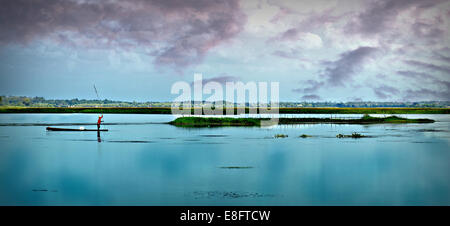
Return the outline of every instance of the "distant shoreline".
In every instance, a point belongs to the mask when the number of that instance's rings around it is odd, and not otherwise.
[[[102,107],[98,108],[88,107],[41,107],[43,108],[35,107],[0,107],[0,114],[3,113],[93,113],[116,114],[171,114],[171,108],[167,107],[150,107],[146,108],[140,107]],[[301,107],[299,108],[279,108],[279,113],[282,114],[450,114],[450,108],[403,108],[405,107],[393,108],[382,107],[376,108],[349,108],[327,107]],[[245,108],[245,112],[249,113],[249,108]],[[259,114],[265,114],[263,111]],[[192,109],[193,114],[194,109]],[[225,109],[224,114],[225,116]]]

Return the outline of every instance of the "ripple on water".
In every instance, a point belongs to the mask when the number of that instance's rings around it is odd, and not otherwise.
[[[109,140],[111,141],[107,141],[105,142],[118,143],[154,143],[153,141],[137,140]]]
[[[275,197],[275,195],[269,194],[264,194],[256,192],[250,192],[230,191],[196,191],[194,192],[188,195],[188,196],[192,195],[195,199],[228,199],[249,198],[260,198],[271,197]]]
[[[200,135],[198,136],[205,137],[227,137],[228,135],[214,134],[207,134],[205,135]]]

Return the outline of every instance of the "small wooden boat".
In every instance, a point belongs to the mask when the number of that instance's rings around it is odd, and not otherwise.
[[[50,127],[45,128],[50,131],[108,131],[108,129],[101,129],[99,130],[95,129],[91,129],[79,128],[78,129],[74,128],[60,128]]]

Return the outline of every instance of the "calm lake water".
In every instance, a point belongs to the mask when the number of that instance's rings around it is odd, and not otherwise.
[[[173,120],[176,116],[164,115],[106,114],[104,118],[108,132],[102,132],[99,140],[96,132],[54,132],[45,130],[46,124],[61,127],[77,128],[81,125],[57,125],[61,123],[96,123],[97,114],[0,114],[0,205],[450,205],[450,115],[405,115],[411,118],[430,118],[438,121],[431,124],[332,125],[326,124],[279,126],[268,128],[252,128],[234,127],[185,129],[159,123]],[[357,139],[348,138],[340,139],[336,138],[337,133],[348,134],[358,132],[372,137]],[[274,134],[286,134],[290,137],[274,139]],[[308,117],[328,117],[331,115],[308,115]],[[308,138],[298,138],[302,134],[313,135]],[[82,125],[87,128],[95,128],[95,125]],[[346,117],[359,117],[359,115],[342,115]],[[297,117],[306,115],[288,116]]]

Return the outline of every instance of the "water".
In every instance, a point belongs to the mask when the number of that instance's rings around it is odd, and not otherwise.
[[[114,125],[104,125],[110,131],[101,133],[100,143],[96,132],[53,132],[45,130],[46,124],[69,123],[96,123],[96,114],[0,114],[0,205],[450,205],[450,115],[406,115],[411,118],[431,118],[438,121],[432,124],[333,125],[327,124],[277,126],[272,128],[248,128],[238,127],[187,129],[159,123],[174,120],[173,115],[151,115],[107,114],[103,120]],[[335,137],[337,133],[348,134],[358,132],[372,137],[357,139],[339,139]],[[288,134],[290,137],[274,139],[274,134]],[[308,115],[312,117],[329,117],[329,115]],[[299,138],[303,133],[314,137]],[[95,125],[85,125],[89,129]],[[75,128],[80,126],[63,126]]]

